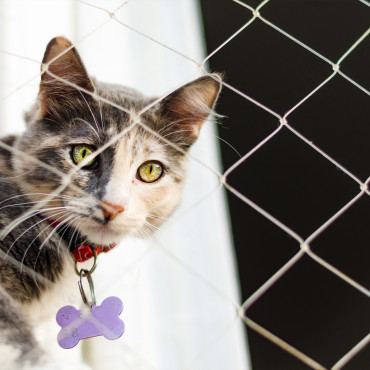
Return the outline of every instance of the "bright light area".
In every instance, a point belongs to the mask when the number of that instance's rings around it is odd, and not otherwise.
[[[124,301],[124,310],[121,316],[126,323],[126,332],[118,341],[108,341],[100,336],[68,351],[57,348],[56,339],[58,327],[54,319],[40,326],[38,336],[48,344],[48,351],[53,347],[62,369],[73,369],[81,359],[81,348],[93,369],[139,369],[246,370],[248,365],[243,326],[237,311],[239,302],[237,279],[224,195],[220,189],[217,176],[206,167],[219,170],[219,156],[213,122],[207,122],[199,140],[191,152],[190,172],[181,206],[172,219],[150,240],[124,240],[120,246],[101,258],[94,279],[98,303],[111,294],[118,296]],[[47,42],[56,35],[63,35],[75,42],[88,71],[98,79],[132,86],[149,95],[160,96],[199,76],[199,67],[190,60],[202,62],[204,55],[200,17],[196,0],[141,0],[129,1],[124,6],[122,1],[36,1],[30,0],[0,1],[0,118],[2,135],[23,130],[23,114],[34,101],[38,90],[40,63]],[[97,6],[112,11],[120,7],[113,18]]]

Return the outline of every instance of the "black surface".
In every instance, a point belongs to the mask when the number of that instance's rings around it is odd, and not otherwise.
[[[259,324],[329,369],[370,331],[370,299],[307,256],[303,256],[280,280],[249,308],[247,314]],[[305,239],[343,207],[361,191],[356,182],[291,132],[285,126],[266,144],[228,175],[228,183]],[[225,73],[227,83],[279,114],[283,115],[333,73],[331,65],[261,21],[257,19],[210,58],[209,65],[211,70]],[[363,182],[369,177],[370,100],[367,94],[338,74],[287,117],[289,125],[326,153]],[[369,28],[370,8],[355,0],[272,0],[260,9],[261,16],[335,63]],[[244,301],[299,251],[299,243],[229,191],[228,196],[241,285],[242,297]],[[314,253],[368,289],[370,288],[370,198],[366,193],[362,198],[317,237],[310,245]],[[224,88],[217,111],[225,117],[219,130],[219,136],[235,148],[221,142],[223,162],[225,172],[243,154],[248,152],[279,127],[279,119],[229,89]],[[252,12],[236,2],[225,0],[201,0],[208,54],[213,51],[251,19]],[[248,336],[252,367],[259,370],[278,369],[284,370],[309,369],[306,365],[259,334],[248,328]],[[340,70],[366,89],[370,89],[370,35],[341,63]],[[370,347],[369,345],[347,363],[344,369],[364,370],[370,368]],[[261,1],[245,0],[246,4],[256,8]]]

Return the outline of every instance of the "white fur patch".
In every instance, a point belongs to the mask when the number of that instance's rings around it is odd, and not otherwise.
[[[11,345],[5,344],[0,344],[0,363],[1,369],[15,369],[15,364],[16,360],[20,357],[21,351]]]
[[[43,356],[37,358],[37,363],[33,363],[33,361],[27,359],[27,354],[19,361],[22,354],[20,349],[8,344],[0,344],[0,366],[1,370],[58,370],[60,369],[57,365],[52,363],[48,357],[43,355]]]
[[[60,277],[53,285],[42,294],[40,300],[34,299],[31,304],[25,304],[21,306],[24,313],[32,325],[37,325],[42,321],[56,315],[57,311],[63,306],[78,301],[79,296],[78,283],[78,277],[75,272],[73,262],[70,257],[64,264],[65,268]]]

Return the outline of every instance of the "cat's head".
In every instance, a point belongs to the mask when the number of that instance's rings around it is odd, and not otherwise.
[[[40,90],[36,106],[28,116],[26,130],[16,143],[16,148],[26,154],[14,156],[14,166],[24,192],[33,200],[39,201],[57,190],[67,179],[57,174],[61,173],[70,176],[70,184],[43,207],[42,214],[54,221],[66,223],[76,229],[92,243],[107,244],[117,242],[125,235],[145,236],[158,227],[172,212],[179,202],[182,188],[185,180],[187,163],[186,153],[198,137],[200,128],[214,107],[221,85],[219,76],[215,74],[200,78],[178,89],[158,102],[124,86],[100,83],[90,78],[75,48],[62,36],[50,41],[44,54]],[[55,169],[56,173],[29,158],[35,158]],[[104,146],[104,150],[93,158],[88,156]]]

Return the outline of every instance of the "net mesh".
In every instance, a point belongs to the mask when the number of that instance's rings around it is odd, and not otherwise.
[[[262,1],[257,7],[250,6],[247,1],[234,0],[241,8],[250,11],[250,18],[245,24],[222,43],[203,60],[195,60],[152,36],[146,34],[122,21],[120,16],[129,5],[129,1],[122,2],[115,9],[109,9],[102,5],[98,6],[87,1],[76,0],[79,4],[100,12],[104,15],[102,22],[74,44],[78,49],[79,43],[111,23],[115,23],[137,34],[160,47],[164,48],[191,63],[204,74],[212,76],[207,66],[212,57],[240,34],[248,32],[250,26],[258,20],[295,44],[311,53],[317,58],[326,63],[328,76],[283,115],[249,95],[226,82],[222,82],[224,88],[237,94],[271,115],[279,126],[222,173],[200,160],[193,152],[190,156],[190,160],[195,161],[206,171],[210,171],[219,178],[219,186],[234,194],[242,202],[252,208],[295,240],[298,249],[294,256],[279,269],[240,305],[236,302],[232,302],[238,313],[238,317],[248,326],[310,367],[317,369],[327,368],[297,348],[294,343],[288,342],[254,320],[249,315],[249,309],[272,287],[298,263],[305,255],[323,268],[370,299],[370,290],[313,251],[311,247],[313,241],[322,234],[357,202],[362,198],[370,195],[369,184],[370,178],[360,179],[328,153],[323,150],[289,123],[292,113],[300,109],[329,82],[338,76],[345,79],[364,94],[370,95],[369,91],[358,81],[353,80],[350,76],[343,72],[341,68],[348,58],[370,34],[370,28],[357,38],[348,49],[344,51],[338,60],[331,60],[273,23],[264,17],[264,8],[269,0]],[[239,189],[231,185],[228,180],[230,175],[243,164],[248,164],[248,160],[274,138],[278,138],[284,128],[289,130],[298,140],[304,143],[307,151],[314,151],[343,172],[358,188],[357,194],[348,202],[342,204],[340,209],[309,235],[306,239],[270,213],[268,207],[262,208]],[[128,110],[107,99],[83,89],[68,81],[54,75],[55,78],[92,96],[97,100],[109,104],[129,114],[134,123],[93,154],[96,156],[113,144],[135,127],[140,126],[169,145],[182,152],[182,149],[144,124],[140,116],[181,85],[177,86],[137,113]],[[1,231],[1,238],[17,224],[42,207],[49,200],[63,191],[67,186],[71,186],[70,181],[72,174],[66,175],[35,158],[31,160],[63,178],[63,184],[46,198],[29,209],[22,218],[14,221]],[[162,247],[169,258],[187,269],[194,279],[204,280],[210,290],[216,291],[228,301],[230,300],[228,293],[221,291],[211,282],[206,280],[189,264],[181,260],[168,247]],[[331,366],[332,369],[339,369],[343,367],[363,349],[370,341],[370,333],[357,343]],[[22,88],[39,79],[41,74],[37,74],[1,98],[4,102]],[[0,52],[20,59],[28,63],[41,63],[25,55],[19,55],[1,49]],[[20,156],[25,155],[0,141],[1,147]],[[195,209],[210,194],[206,194],[198,203],[191,206],[190,210]],[[17,260],[11,261],[20,269],[26,269]],[[42,65],[42,73],[47,73],[49,64]],[[366,0],[358,0],[366,7],[370,6]],[[86,164],[83,160],[75,171],[77,171]],[[201,356],[208,351],[205,347],[199,355]],[[49,285],[42,276],[35,276]],[[27,271],[34,276],[35,271]],[[179,214],[177,220],[185,215]]]

